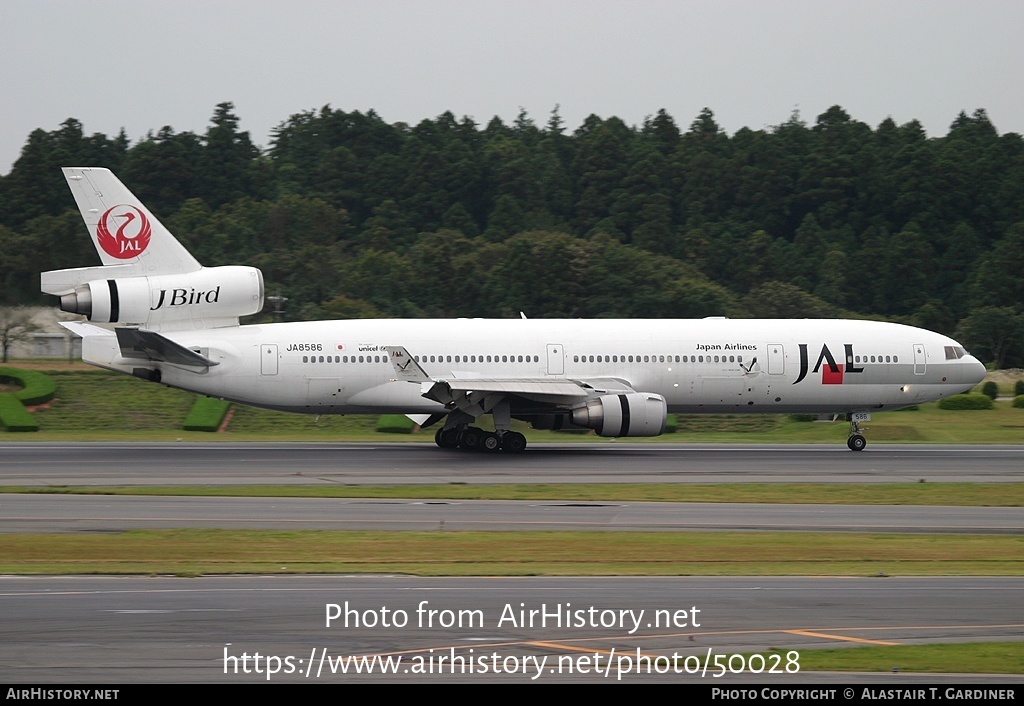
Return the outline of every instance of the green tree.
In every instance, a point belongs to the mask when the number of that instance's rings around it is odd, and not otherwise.
[[[983,361],[994,363],[995,369],[1003,369],[1010,360],[1016,365],[1024,356],[1024,315],[1009,306],[985,306],[971,311],[969,315],[959,323],[955,335],[974,355]]]

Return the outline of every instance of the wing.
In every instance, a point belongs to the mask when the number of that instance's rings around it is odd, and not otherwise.
[[[398,380],[421,383],[422,397],[438,402],[450,410],[457,410],[475,417],[489,413],[500,402],[508,399],[513,411],[536,411],[569,410],[584,405],[586,401],[604,395],[636,392],[627,381],[616,378],[581,379],[522,377],[473,377],[431,378],[407,350],[400,346],[388,346],[387,350]]]

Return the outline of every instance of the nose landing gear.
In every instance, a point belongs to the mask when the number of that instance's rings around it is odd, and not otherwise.
[[[851,451],[861,451],[866,447],[867,443],[866,439],[862,432],[861,422],[870,420],[870,415],[863,413],[855,413],[848,415],[850,426],[850,430],[847,445]]]

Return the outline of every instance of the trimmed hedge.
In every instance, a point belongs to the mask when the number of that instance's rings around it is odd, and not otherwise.
[[[35,419],[25,408],[20,400],[13,393],[0,393],[0,426],[11,432],[25,432],[38,430],[38,423]]]
[[[983,394],[967,393],[952,396],[939,401],[939,408],[946,410],[986,410],[993,409],[994,405],[993,400],[989,397]]]
[[[983,384],[981,394],[982,394],[994,400],[998,397],[999,393],[997,384],[993,381],[987,381]]]
[[[1016,408],[1024,408],[1024,395],[1019,395],[1014,398],[1012,405]]]
[[[203,396],[197,398],[183,423],[183,429],[191,431],[217,432],[232,403],[219,399]]]
[[[408,434],[414,431],[415,423],[405,415],[388,414],[379,416],[376,425],[376,431],[382,433],[401,433]]]
[[[44,403],[52,399],[56,391],[56,383],[50,377],[39,372],[10,367],[0,367],[0,382],[19,384],[24,388],[12,394],[25,405],[34,405]]]

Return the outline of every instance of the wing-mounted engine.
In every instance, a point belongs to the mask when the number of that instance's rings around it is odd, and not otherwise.
[[[577,426],[595,429],[598,435],[608,437],[627,437],[658,436],[664,432],[667,420],[667,405],[664,397],[654,393],[633,392],[601,396],[590,400],[583,406],[574,408],[571,413],[572,423]]]
[[[61,297],[60,307],[63,311],[86,315],[89,321],[104,324],[136,325],[153,330],[171,330],[185,328],[212,328],[238,325],[239,316],[255,314],[262,310],[264,299],[264,285],[261,271],[255,268],[238,266],[200,268],[194,272],[147,276],[128,276],[104,278],[103,274],[120,275],[116,267],[98,267],[56,271],[42,273],[42,291]]]

